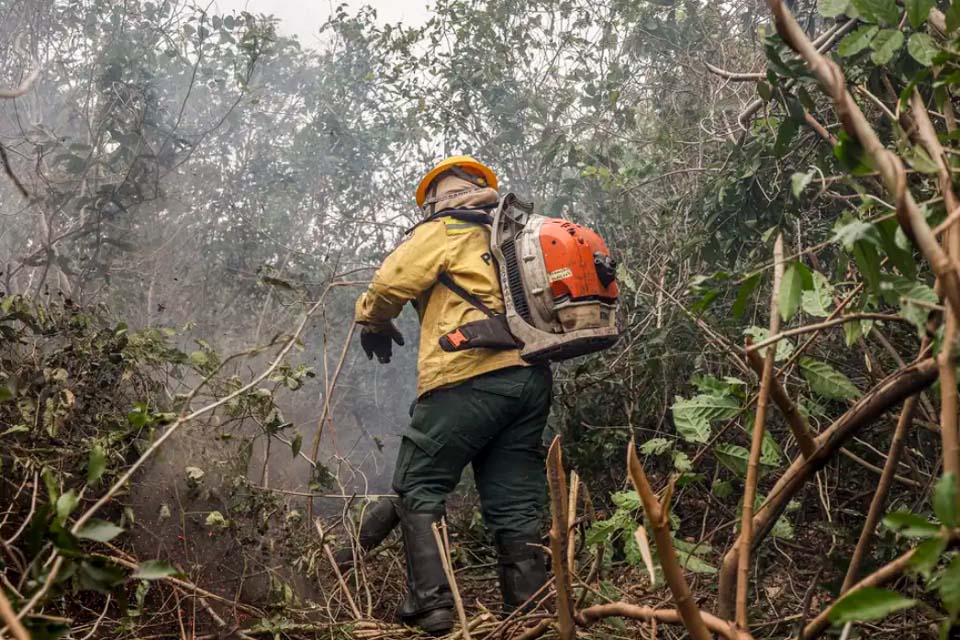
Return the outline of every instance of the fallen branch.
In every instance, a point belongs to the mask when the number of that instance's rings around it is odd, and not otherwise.
[[[605,618],[614,617],[623,617],[645,621],[655,621],[667,624],[682,624],[682,618],[680,612],[675,609],[659,609],[620,602],[594,605],[583,610],[579,613],[578,620],[584,625],[588,625]],[[753,636],[748,632],[738,629],[731,623],[706,612],[700,614],[708,630],[720,635],[728,640],[752,640]]]
[[[628,446],[627,463],[629,476],[643,504],[645,512],[651,523],[661,566],[677,607],[680,619],[694,640],[711,640],[712,637],[705,623],[698,605],[694,601],[675,550],[669,526],[669,513],[656,497],[636,453],[634,440],[632,438]]]

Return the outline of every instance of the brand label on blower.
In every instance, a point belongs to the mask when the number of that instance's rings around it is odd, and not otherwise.
[[[572,277],[573,274],[570,268],[565,267],[548,273],[548,277],[550,282],[555,282],[567,278]]]

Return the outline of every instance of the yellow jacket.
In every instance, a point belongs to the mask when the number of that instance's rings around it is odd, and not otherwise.
[[[504,307],[499,281],[489,249],[489,226],[442,217],[419,225],[404,242],[387,257],[367,290],[356,303],[355,321],[375,330],[399,315],[405,302],[416,300],[421,326],[418,362],[418,397],[431,390],[456,383],[501,368],[528,364],[520,358],[519,350],[470,349],[458,352],[444,352],[438,342],[439,338],[468,322],[485,318],[484,314],[437,281],[438,274],[445,272],[458,284],[481,299],[492,310],[502,312]]]

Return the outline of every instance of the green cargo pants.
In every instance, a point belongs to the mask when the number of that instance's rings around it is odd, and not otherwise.
[[[548,417],[552,392],[552,377],[548,365],[502,369],[473,378],[455,386],[427,393],[417,401],[409,428],[404,431],[392,485],[406,510],[442,512],[446,497],[456,486],[466,465],[472,464],[484,519],[488,527],[498,536],[538,536],[546,494],[542,433]]]

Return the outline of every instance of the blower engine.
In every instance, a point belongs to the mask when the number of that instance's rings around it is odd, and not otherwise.
[[[521,355],[527,361],[560,361],[611,347],[618,339],[617,311],[619,290],[616,281],[616,265],[601,237],[589,228],[564,220],[533,214],[533,204],[521,201],[511,192],[503,197],[493,215],[490,247],[498,263],[509,331],[522,344]]]

